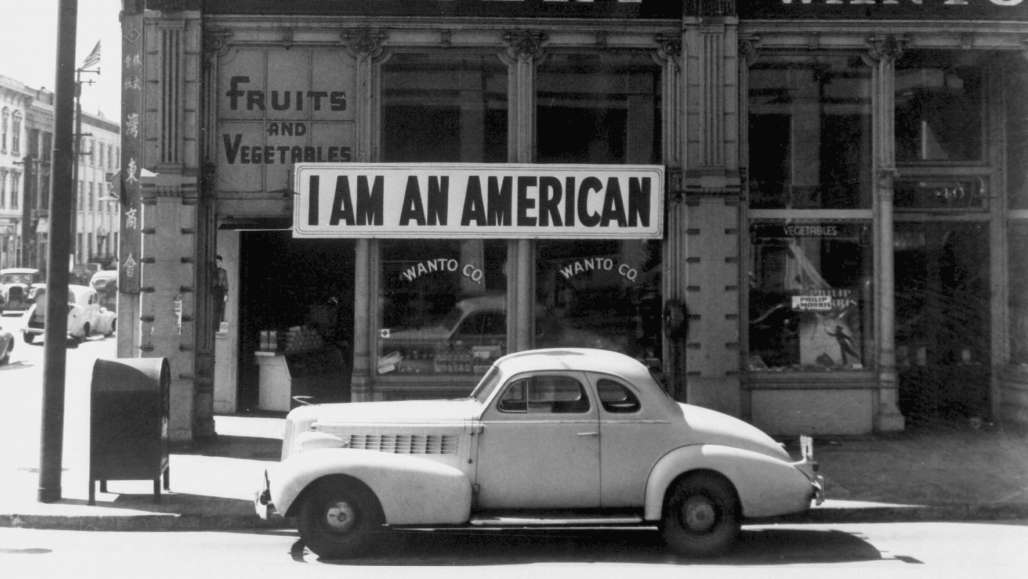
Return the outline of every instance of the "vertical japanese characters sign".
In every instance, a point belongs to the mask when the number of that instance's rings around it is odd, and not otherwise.
[[[293,164],[301,162],[349,162],[352,158],[355,133],[354,101],[356,90],[355,60],[344,48],[237,47],[231,49],[220,59],[217,90],[218,122],[216,139],[218,159],[217,186],[219,191],[250,192],[288,191],[291,185],[289,172]]]
[[[140,120],[141,116],[143,76],[143,44],[142,15],[125,11],[123,15],[122,32],[122,99],[120,177],[120,200],[121,204],[119,262],[119,291],[123,293],[138,294],[140,290],[140,255],[141,241],[140,222],[141,186],[140,179],[141,169],[140,162],[142,149]]]

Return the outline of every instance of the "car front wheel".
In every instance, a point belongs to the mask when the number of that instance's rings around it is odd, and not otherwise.
[[[669,490],[665,502],[661,524],[661,532],[668,546],[679,554],[691,557],[711,557],[725,553],[735,543],[740,531],[740,505],[734,489],[730,482],[720,475],[710,472],[700,472],[687,475],[676,481]]]
[[[319,483],[312,489],[300,507],[298,526],[304,544],[319,557],[329,559],[352,557],[365,552],[370,545],[374,532],[381,529],[383,518],[377,499],[369,489],[354,481],[329,479]]]

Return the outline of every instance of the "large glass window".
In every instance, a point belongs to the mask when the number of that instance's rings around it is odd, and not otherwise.
[[[1011,226],[1010,231],[1009,247],[1010,313],[1010,354],[1012,363],[1017,364],[1028,365],[1028,223],[1020,222]]]
[[[538,242],[536,260],[536,345],[540,347],[597,347],[619,351],[648,360],[659,359],[661,348],[661,254],[659,241],[571,241],[548,240]]]
[[[379,305],[379,374],[481,374],[497,356],[506,352],[506,242],[474,240],[386,240],[379,243],[381,266]],[[496,56],[428,52],[394,54],[382,68],[383,113],[382,160],[390,162],[503,162],[507,160],[507,69]]]
[[[661,70],[647,54],[621,53],[590,53],[586,54],[550,54],[539,66],[536,78],[537,126],[536,161],[546,163],[654,163],[660,161],[661,125]]]
[[[811,56],[781,57],[753,64],[749,73],[749,191],[751,208],[766,209],[838,208],[843,209],[870,208],[872,187],[871,106],[870,69],[862,64],[858,56]]]
[[[393,162],[457,161],[465,162],[505,162],[507,158],[507,68],[496,56],[477,56],[470,54],[430,53],[402,53],[394,55],[383,65],[382,76],[383,110],[383,160]]]
[[[1006,162],[1010,208],[1021,209],[1028,209],[1028,101],[1025,97],[1028,92],[1028,64],[1019,56],[1008,63],[1006,71],[1005,122],[1007,137]]]
[[[895,126],[897,163],[931,162],[960,162],[979,161],[983,159],[984,125],[983,70],[978,62],[981,56],[972,51],[908,51],[896,62],[895,95]]]
[[[872,353],[872,234],[870,223],[767,220],[752,223],[750,228],[751,250],[749,273],[749,370],[756,371],[807,370],[853,370],[868,367]]]
[[[463,241],[387,240],[380,243],[381,267],[379,314],[380,320],[378,374],[482,374],[495,359],[506,352],[506,241]]]
[[[561,346],[601,347],[621,351],[656,364],[661,353],[661,245],[659,241],[544,240],[536,242],[536,345],[540,347]],[[546,163],[601,163],[605,164],[658,163],[661,159],[661,69],[648,54],[609,52],[602,53],[549,55],[537,69],[537,111],[536,161]]]

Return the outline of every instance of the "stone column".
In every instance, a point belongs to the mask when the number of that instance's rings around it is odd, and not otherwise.
[[[500,56],[508,65],[508,127],[508,159],[514,163],[529,163],[534,160],[535,126],[535,68],[543,56],[543,45],[547,38],[546,33],[530,30],[506,33],[507,50]],[[534,333],[534,311],[535,301],[534,270],[535,244],[533,240],[519,239],[508,252],[507,276],[507,304],[508,314],[507,351],[512,352],[532,347]]]
[[[377,357],[377,277],[377,264],[378,241],[363,238],[356,241],[354,271],[354,316],[353,367],[351,371],[351,401],[374,400],[373,383]],[[383,43],[387,37],[385,33],[368,28],[343,32],[342,39],[354,59],[358,94],[351,101],[356,108],[356,141],[354,145],[354,162],[370,162],[379,160],[378,136],[380,96],[379,83],[381,64],[389,58],[383,49]]]
[[[869,46],[866,62],[873,67],[873,99],[875,178],[874,210],[877,239],[875,255],[876,266],[878,317],[878,406],[875,412],[875,430],[881,432],[900,431],[904,429],[904,418],[898,409],[898,379],[895,350],[894,228],[893,209],[895,169],[894,124],[894,93],[895,61],[902,54],[903,43],[891,35],[884,38],[873,37],[868,40]]]
[[[691,314],[686,346],[686,401],[736,415],[741,412],[739,315],[740,305],[740,224],[739,119],[738,21],[722,3],[712,3],[711,11],[684,18],[685,59],[685,105],[686,113],[684,191],[684,224],[676,220],[674,236],[684,234],[682,261],[670,265],[685,272],[679,282],[684,284],[685,303]]]

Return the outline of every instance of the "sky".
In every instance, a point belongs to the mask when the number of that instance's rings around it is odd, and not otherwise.
[[[21,82],[33,88],[54,89],[56,76],[57,33],[59,0],[0,0],[0,74]],[[79,0],[76,51],[76,66],[80,66],[97,42],[101,42],[100,75],[84,74],[81,79],[96,81],[93,85],[82,85],[82,111],[93,113],[102,112],[106,118],[116,121],[120,120],[121,48],[121,30],[118,18],[122,0]]]

